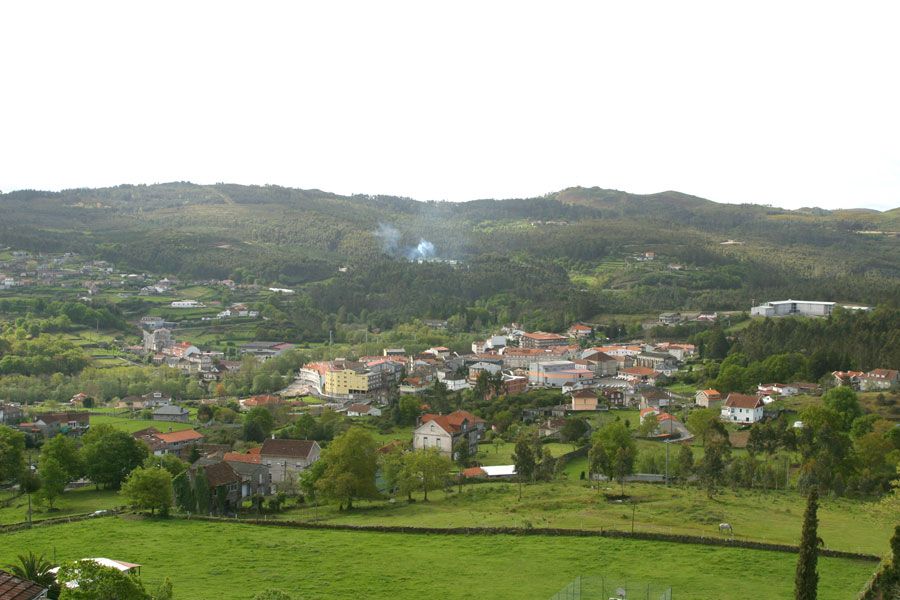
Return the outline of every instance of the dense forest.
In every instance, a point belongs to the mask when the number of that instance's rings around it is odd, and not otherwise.
[[[324,339],[334,322],[358,322],[382,329],[413,318],[463,318],[475,306],[492,321],[520,320],[536,328],[557,329],[572,321],[612,313],[651,313],[664,310],[745,310],[754,302],[791,297],[895,305],[900,292],[900,212],[799,210],[789,211],[765,206],[720,204],[674,192],[640,196],[612,190],[573,188],[539,198],[446,203],[382,196],[347,196],[270,186],[167,184],[55,192],[23,191],[0,194],[0,245],[36,251],[68,251],[113,262],[121,268],[192,278],[230,278],[240,282],[297,288],[296,297],[269,307],[268,331],[290,331],[306,340]],[[653,260],[635,259],[652,252]]]
[[[824,319],[769,319],[755,320],[732,336],[727,336],[721,327],[715,327],[691,336],[703,359],[710,359],[692,373],[692,382],[698,383],[704,380],[721,392],[753,390],[759,382],[819,381],[835,370],[864,370],[900,367],[900,309],[881,306],[870,312],[852,311],[837,309],[833,315]]]

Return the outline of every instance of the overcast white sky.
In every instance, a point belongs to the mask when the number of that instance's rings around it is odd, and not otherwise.
[[[894,208],[900,204],[900,2],[538,2],[222,2],[69,2],[3,2],[0,6],[0,189],[89,187],[179,180],[281,185],[346,193],[378,193],[447,200],[533,196],[575,185],[607,187],[642,193],[673,189],[719,201],[801,206]]]

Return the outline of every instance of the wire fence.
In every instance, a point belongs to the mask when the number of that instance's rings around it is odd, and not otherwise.
[[[664,584],[642,581],[600,576],[579,576],[551,597],[550,600],[672,600],[672,588]]]

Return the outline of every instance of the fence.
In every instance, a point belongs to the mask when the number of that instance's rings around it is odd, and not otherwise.
[[[600,576],[579,576],[551,597],[550,600],[672,600],[672,588],[664,584],[642,581],[636,581],[619,578]]]

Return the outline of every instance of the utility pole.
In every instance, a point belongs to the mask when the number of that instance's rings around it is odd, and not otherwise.
[[[666,449],[665,456],[665,485],[668,486],[669,484],[669,448],[670,444],[669,440],[665,440],[665,451]]]
[[[631,532],[633,535],[634,531],[635,515],[636,507],[636,503],[634,500],[632,503],[633,510],[632,513]]]

